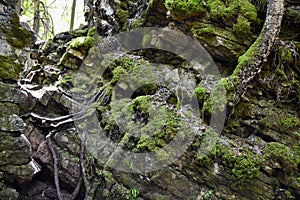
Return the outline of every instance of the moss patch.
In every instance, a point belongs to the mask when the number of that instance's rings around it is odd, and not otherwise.
[[[275,163],[273,162],[278,162],[281,166],[281,170],[285,172],[290,173],[297,169],[297,164],[293,155],[290,149],[286,146],[280,143],[274,142],[270,142],[272,143],[268,143],[264,150],[263,159],[265,163],[272,166]]]
[[[69,48],[70,48],[74,49],[79,50],[82,52],[88,52],[88,50],[94,46],[94,38],[89,36],[85,37],[78,37],[72,40],[69,46]]]
[[[206,8],[204,7],[204,3],[203,1],[195,0],[186,0],[188,1],[182,0],[166,0],[165,3],[166,7],[174,13],[174,16],[179,19],[184,19],[191,18],[197,16],[203,15],[206,11]]]
[[[10,20],[11,27],[7,27],[7,30],[6,30],[8,34],[7,37],[7,41],[13,46],[21,49],[25,47],[31,46],[34,42],[34,38],[33,34],[28,31],[20,25],[19,18],[19,17],[16,13],[13,17],[12,15],[11,22]]]
[[[238,37],[240,31],[246,34],[249,34],[251,30],[251,24],[256,25],[260,23],[260,21],[257,16],[257,11],[254,5],[248,0],[209,0],[205,1],[199,0],[166,0],[165,3],[166,7],[172,12],[175,18],[181,19],[185,19],[206,14],[209,16],[210,20],[219,21],[224,24],[230,27],[235,27],[236,32]]]
[[[19,75],[22,71],[22,66],[16,63],[18,62],[13,60],[13,59],[2,56],[0,56],[0,79],[3,80],[17,80],[19,77]]]
[[[242,152],[240,156],[239,155],[235,161],[234,168],[233,166],[232,172],[235,180],[235,184],[241,184],[259,176],[260,172],[259,170],[262,162],[262,160],[258,155],[253,153],[249,150],[246,150]]]

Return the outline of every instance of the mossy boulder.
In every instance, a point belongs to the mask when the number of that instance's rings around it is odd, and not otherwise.
[[[85,36],[87,37],[78,37],[72,40],[68,48],[71,49],[79,50],[80,51],[84,53],[88,52],[88,50],[94,46],[94,38],[90,36]]]

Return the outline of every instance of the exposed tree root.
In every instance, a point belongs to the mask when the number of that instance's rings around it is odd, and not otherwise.
[[[52,130],[46,137],[47,143],[52,155],[53,160],[54,176],[54,180],[57,193],[58,198],[59,200],[63,200],[61,192],[59,183],[58,170],[58,159],[56,153],[52,144],[51,137],[52,136],[54,132]]]
[[[269,0],[266,19],[262,30],[258,38],[247,51],[246,53],[239,58],[239,63],[235,70],[231,76],[229,81],[227,85],[229,101],[229,106],[227,112],[229,116],[233,113],[235,107],[240,101],[244,94],[245,94],[250,83],[256,75],[260,73],[263,63],[266,62],[268,57],[272,50],[281,29],[281,24],[284,13],[284,0]]]
[[[62,125],[70,123],[81,120],[85,118],[91,114],[88,111],[89,108],[92,103],[96,102],[100,99],[102,99],[101,104],[106,101],[104,97],[106,96],[107,92],[106,90],[99,90],[86,104],[85,102],[85,106],[78,111],[78,112],[63,116],[59,117],[52,118],[40,116],[40,115],[33,113],[30,114],[31,117],[40,123],[42,127],[47,128],[57,128]]]
[[[86,174],[84,170],[82,170],[82,178],[81,176],[72,194],[68,195],[67,197],[61,193],[60,185],[59,183],[58,164],[58,158],[54,148],[52,144],[51,138],[54,133],[54,131],[51,131],[46,137],[47,143],[49,148],[52,155],[53,160],[54,176],[54,181],[57,193],[58,199],[61,200],[67,199],[69,200],[73,200],[77,197],[81,187],[83,181],[86,180]],[[84,147],[81,147],[84,145],[81,145],[80,159],[80,163],[81,167],[81,169],[84,163],[83,154],[84,156]]]
[[[86,134],[84,130],[83,130],[81,134],[81,142],[80,157],[80,161],[81,171],[83,179],[83,183],[85,187],[85,196],[84,200],[86,200],[88,196],[87,197],[88,192],[87,189],[88,184],[87,177],[84,164],[85,159],[85,155],[86,139]]]

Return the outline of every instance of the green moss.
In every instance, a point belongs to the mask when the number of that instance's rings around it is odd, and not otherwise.
[[[218,135],[215,131],[211,130],[206,130],[201,137],[201,140],[195,144],[197,145],[193,144],[194,147],[198,147],[198,150],[196,156],[195,154],[197,163],[200,166],[206,166],[211,164],[217,157],[217,145],[219,144],[219,140],[217,138],[217,143],[215,140]]]
[[[292,51],[290,49],[283,46],[280,46],[278,50],[279,54],[280,57],[282,61],[289,62],[291,62],[291,64],[294,60],[292,55]]]
[[[114,85],[121,79],[122,75],[126,74],[128,72],[121,66],[119,66],[115,68],[112,73],[113,73],[113,77],[111,81],[111,84]]]
[[[79,66],[78,62],[78,58],[68,52],[67,52],[65,53],[64,53],[60,60],[60,63],[58,65],[61,67],[65,67],[73,70],[77,70]]]
[[[66,75],[61,78],[59,82],[62,86],[71,86],[73,83],[74,75],[69,74],[71,75]]]
[[[115,183],[115,181],[113,177],[112,173],[106,170],[103,170],[102,173],[104,177],[107,184],[110,185]]]
[[[242,0],[244,1],[238,0],[225,0],[227,1],[221,0],[208,0],[207,2],[210,12],[211,17],[214,19],[220,19],[224,21],[226,24],[226,21],[236,19],[238,15],[241,15],[251,22],[259,23],[259,20],[257,17],[257,12],[255,6],[248,0]]]
[[[97,32],[96,26],[93,27],[88,30],[87,36],[90,37],[94,37]]]
[[[146,151],[151,152],[159,149],[163,147],[179,132],[181,124],[180,118],[176,114],[171,111],[169,111],[164,107],[154,109],[152,105],[151,96],[140,96],[132,101],[128,99],[114,103],[112,103],[111,108],[110,114],[107,118],[103,118],[102,121],[103,124],[107,124],[105,130],[109,129],[114,128],[116,122],[120,121],[121,118],[124,123],[122,130],[127,131],[124,135],[122,140],[127,148],[135,152],[142,152]],[[163,155],[156,155],[160,158],[163,159],[167,156]],[[128,136],[135,136],[135,142],[131,142],[132,138]]]
[[[205,88],[200,85],[198,86],[194,89],[195,96],[196,95],[198,97],[198,101],[200,99],[204,99],[204,98],[206,94],[206,88]]]
[[[44,51],[48,51],[46,50],[51,48],[52,47],[50,46],[54,44],[52,39],[50,39],[46,40],[46,41],[42,47],[43,52]]]
[[[210,27],[204,27],[198,28],[192,25],[192,29],[197,30],[192,32],[195,34],[204,36],[199,39],[206,41],[210,44],[209,40],[213,40],[213,38],[209,39],[207,35],[214,36],[218,36],[222,38],[223,42],[227,40],[228,44],[230,41],[238,41],[235,45],[240,44],[249,45],[253,42],[254,36],[252,32],[256,26],[260,25],[260,21],[258,17],[256,7],[248,0],[209,0],[205,1],[201,0],[190,0],[186,1],[182,0],[166,0],[167,8],[171,11],[173,18],[180,20],[193,17],[192,19],[195,21],[199,15],[199,21],[205,24],[212,24],[211,21],[214,24],[219,23],[233,29],[233,30],[222,28],[219,34],[217,31],[215,25],[210,25]],[[223,35],[227,30],[229,31],[229,34]],[[234,33],[234,40],[229,35],[233,35],[232,32]],[[228,49],[232,50],[232,47]]]
[[[233,176],[235,180],[235,185],[240,184],[244,184],[242,183],[247,182],[250,180],[259,176],[261,174],[260,173],[259,169],[262,162],[262,161],[259,156],[253,153],[249,150],[244,150],[241,155],[236,158],[234,166],[232,170]]]
[[[171,140],[178,131],[178,127],[180,127],[180,119],[173,114],[172,112],[168,112],[165,108],[161,108],[161,109],[155,111],[155,117],[149,122],[145,126],[141,127],[141,132],[142,134],[138,142],[137,147],[136,147],[138,151],[154,151],[159,149],[165,146],[169,140]],[[167,156],[165,155],[157,155],[159,158],[163,159]]]
[[[222,163],[231,168],[232,168],[234,163],[236,159],[236,155],[235,154],[231,149],[230,145],[228,144],[221,144],[219,138],[217,138],[217,142],[215,137],[219,137],[217,133],[213,131],[209,130],[203,134],[199,147],[201,148],[199,153],[199,150],[197,154],[196,160],[200,166],[206,166],[218,160],[223,162]],[[210,145],[215,145],[213,146]]]
[[[207,131],[202,137],[201,145],[199,145],[200,149],[196,155],[196,160],[198,165],[202,167],[210,165],[215,162],[221,162],[226,166],[232,169],[232,177],[234,182],[234,186],[240,185],[246,182],[259,176],[260,174],[260,167],[263,161],[258,155],[246,148],[241,150],[241,154],[238,154],[231,149],[237,149],[237,145],[234,142],[229,140],[225,145],[225,143],[221,144],[220,139],[216,143],[214,137],[219,137],[212,131]],[[214,146],[211,146],[213,142]]]
[[[129,190],[125,197],[126,200],[134,200],[138,197],[140,192],[139,191],[138,189],[134,188],[133,188]]]
[[[88,30],[86,29],[77,29],[73,31],[71,33],[73,32],[74,36],[77,37],[82,37],[87,35]]]
[[[238,9],[238,5],[233,2],[229,0],[229,1],[225,2],[221,0],[208,0],[208,5],[210,12],[211,17],[215,19],[221,19],[224,21],[232,19],[230,20],[232,20]],[[226,3],[228,2],[228,4]]]
[[[226,29],[212,25],[213,24],[203,23],[194,23],[192,26],[191,31],[194,37],[197,39],[209,44],[210,48],[214,48],[210,50],[214,52],[216,51],[216,50],[221,51],[224,56],[228,59],[235,61],[236,58],[244,53],[246,49],[245,46],[251,43],[253,39],[249,40],[244,38],[240,38],[235,34],[233,34],[233,31],[229,29]],[[219,54],[218,52],[215,53]]]
[[[241,15],[239,15],[237,21],[233,26],[233,30],[235,34],[240,35],[244,35],[248,34],[251,30],[250,22],[243,16]]]
[[[206,11],[206,10],[202,1],[200,0],[186,0],[188,1],[182,0],[165,0],[165,2],[166,8],[172,12],[176,18],[181,19],[185,19],[203,15]]]
[[[224,111],[226,107],[227,103],[226,90],[227,82],[226,78],[222,78],[216,85],[214,89],[213,89],[211,93],[212,109],[215,112]]]
[[[116,60],[112,63],[110,64],[111,65],[107,68],[112,71],[112,75],[111,84],[114,85],[124,76],[122,75],[128,74],[130,70],[134,69],[135,68],[139,66],[137,64],[133,59],[129,58],[123,58]]]
[[[227,84],[227,80],[224,78],[222,78],[216,85],[214,89],[212,91],[210,95],[209,99],[204,102],[202,111],[205,113],[211,114],[214,113],[221,112],[225,111],[227,104],[226,88]]]
[[[17,60],[13,60],[12,58],[8,58],[3,56],[0,56],[0,79],[3,80],[17,80],[19,77],[19,75],[22,71],[22,66],[18,64],[17,65]]]
[[[282,126],[284,126],[286,128],[293,128],[300,125],[300,122],[298,118],[294,116],[286,116],[282,119],[281,120]]]
[[[152,101],[146,96],[140,96],[135,99],[134,100],[132,106],[135,109],[139,111],[142,115],[149,114],[149,110],[151,107],[151,103]]]
[[[236,87],[237,87],[240,82],[239,77],[242,70],[243,72],[244,68],[246,68],[248,64],[256,61],[256,57],[260,56],[259,53],[259,44],[261,43],[262,39],[262,35],[260,35],[257,39],[250,47],[245,53],[238,58],[238,64],[237,66],[230,77],[230,78],[226,87],[228,92],[228,93],[227,97],[228,101],[232,101],[233,94],[231,93],[234,92]]]
[[[289,18],[293,19],[295,23],[299,23],[300,21],[300,15],[297,7],[293,6],[291,6],[287,8],[286,11],[286,15],[290,17]]]
[[[279,75],[281,75],[284,79],[289,81],[289,80],[285,72],[282,68],[282,65],[278,64],[280,65],[277,65],[276,70],[277,73],[278,71]]]
[[[70,48],[82,51],[83,52],[88,52],[88,50],[94,46],[94,38],[89,36],[85,37],[79,37],[72,40],[68,48]]]
[[[159,149],[159,147],[157,147],[157,141],[156,141],[151,137],[147,135],[142,135],[139,140],[138,144],[137,145],[137,149],[141,150],[145,150],[151,152],[152,152]]]
[[[145,21],[144,19],[138,19],[134,20],[132,23],[131,21],[130,28],[133,29],[140,28],[144,25]]]
[[[297,143],[297,144],[293,146],[293,150],[296,158],[295,160],[298,166],[300,165],[300,142]],[[299,179],[299,185],[300,183],[300,177]]]
[[[119,19],[120,19],[123,24],[124,22],[124,24],[128,22],[129,15],[129,11],[120,9],[120,10],[117,11]]]
[[[268,143],[264,150],[263,159],[265,163],[269,164],[273,162],[278,162],[281,166],[283,171],[286,172],[290,173],[294,171],[297,167],[297,164],[294,157],[289,148],[284,145],[280,143],[274,142],[270,142],[272,143]]]
[[[236,69],[234,70],[233,75],[237,75],[239,72],[242,66],[246,63],[251,59],[255,60],[255,56],[259,56],[258,55],[257,49],[260,43],[262,38],[261,37],[257,39],[246,52],[246,53],[239,57],[238,61],[238,65]]]
[[[19,20],[14,21],[16,22],[12,22],[11,30],[8,31],[7,40],[11,45],[17,48],[21,48],[20,49],[33,45],[34,41],[34,37],[33,34],[32,34],[24,28],[19,25]],[[17,16],[16,18],[18,18]]]

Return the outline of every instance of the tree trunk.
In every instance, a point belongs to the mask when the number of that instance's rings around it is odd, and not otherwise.
[[[34,19],[33,26],[33,30],[37,35],[39,34],[40,24],[40,0],[35,0],[34,3]]]
[[[247,51],[246,53],[239,58],[239,63],[235,70],[231,76],[227,85],[228,92],[229,106],[227,111],[228,115],[232,114],[235,106],[238,104],[241,98],[245,93],[249,84],[252,80],[261,70],[263,64],[267,59],[281,30],[281,24],[284,13],[284,0],[269,0],[267,14],[265,22],[262,31],[257,39]]]
[[[75,13],[76,5],[76,0],[73,0],[71,14],[70,26],[70,30],[73,30],[74,26]]]

